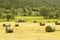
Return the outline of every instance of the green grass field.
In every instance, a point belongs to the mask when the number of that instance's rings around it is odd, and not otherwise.
[[[42,22],[49,22],[47,21],[51,22],[60,21],[60,19],[44,19],[44,17],[40,16],[16,16],[15,19],[10,19],[10,21],[8,22],[14,21],[18,21],[16,20],[23,19],[27,21],[25,22],[30,22],[30,23],[34,21],[35,20],[38,22],[44,21]],[[7,20],[5,19],[0,19],[0,22],[7,22]]]
[[[59,22],[60,19],[43,19],[43,17],[38,17],[32,16],[34,17],[30,16],[19,16],[15,17],[17,19],[13,20],[10,20],[8,23],[5,18],[5,21],[4,19],[0,19],[1,23],[0,21],[0,40],[60,40],[60,25],[55,25],[54,21],[58,20]],[[11,28],[12,27],[14,32],[12,33],[6,33],[6,30],[4,26],[3,28],[3,23],[10,24],[11,24]],[[55,32],[45,32],[45,27],[48,25],[54,25],[56,30]],[[15,22],[13,22],[19,19],[23,19],[27,21],[28,22],[23,23],[19,23],[19,27],[15,27]],[[41,26],[40,27],[39,22],[43,21],[47,24],[45,26]],[[39,21],[37,23],[33,23],[34,20]],[[50,23],[47,23],[47,21],[50,21]]]
[[[60,21],[60,19],[44,19],[44,17],[40,16],[16,16],[15,18],[17,19],[15,20],[22,19],[26,20],[26,22],[31,22],[35,20],[38,22],[42,22],[40,21],[46,22],[50,21],[51,22]]]

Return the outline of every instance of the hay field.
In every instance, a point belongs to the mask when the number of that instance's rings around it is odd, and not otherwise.
[[[60,26],[58,25],[53,24],[55,23],[46,23],[46,26],[39,26],[39,23],[19,23],[19,27],[15,27],[14,23],[15,25],[15,22],[0,22],[0,40],[60,40]],[[11,28],[12,27],[14,32],[12,33],[6,33],[5,29],[6,28],[1,25],[4,23],[11,24]],[[54,32],[45,32],[45,27],[50,24],[55,25],[56,31]]]

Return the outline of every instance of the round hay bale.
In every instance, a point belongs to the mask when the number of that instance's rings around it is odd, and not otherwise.
[[[45,26],[45,23],[44,22],[40,22],[40,26]]]
[[[20,19],[17,21],[22,23],[23,22],[27,22],[25,20]]]
[[[7,25],[3,24],[3,28],[4,27]]]
[[[6,33],[13,33],[13,29],[10,27],[6,27]]]
[[[25,22],[27,21],[23,20],[21,21]]]
[[[55,25],[60,25],[60,21],[55,21]]]
[[[15,24],[15,27],[18,27],[19,25],[20,24]]]
[[[48,32],[54,32],[55,31],[55,27],[51,25],[47,25],[49,26],[46,26],[45,31]]]
[[[8,24],[3,24],[3,27],[10,27],[12,25]]]
[[[12,25],[9,24],[5,24],[6,27],[10,27]]]
[[[35,23],[37,23],[37,21],[32,21]]]

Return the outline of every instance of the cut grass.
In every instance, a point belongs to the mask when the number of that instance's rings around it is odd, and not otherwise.
[[[45,32],[45,26],[39,26],[39,23],[19,23],[20,25],[21,26],[17,27],[14,26],[15,22],[0,22],[0,37],[1,35],[0,40],[60,40],[60,31],[51,32],[49,33],[50,32]],[[2,26],[3,23],[7,23],[11,24],[11,28],[12,26],[14,31],[13,33],[5,33],[5,27]],[[55,26],[56,30],[60,30],[60,25],[58,26],[59,25],[55,25],[56,27]],[[47,22],[46,25],[48,24]],[[50,24],[52,24],[51,22]],[[54,24],[54,23],[53,22],[53,24]]]

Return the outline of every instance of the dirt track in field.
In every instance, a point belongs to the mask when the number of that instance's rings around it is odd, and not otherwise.
[[[6,33],[5,29],[6,28],[2,26],[2,24],[6,22],[1,22],[0,23],[0,40],[60,40],[60,26],[58,26],[53,23],[46,23],[46,26],[39,26],[39,23],[19,23],[19,27],[15,27],[14,23],[15,24],[14,22],[9,22],[7,23],[6,21],[7,24],[11,24],[11,28],[12,27],[14,32],[12,33]],[[45,33],[45,28],[47,25],[51,25],[49,24],[55,25],[55,27],[57,31],[48,33],[46,31]]]

